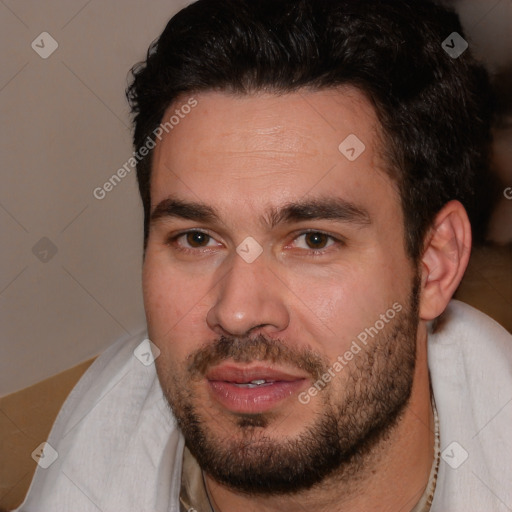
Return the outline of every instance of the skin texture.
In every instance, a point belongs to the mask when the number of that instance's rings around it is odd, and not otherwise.
[[[160,382],[196,457],[201,462],[197,428],[187,428],[195,417],[212,446],[228,453],[243,446],[246,450],[237,463],[250,460],[255,469],[264,446],[292,449],[289,440],[312,440],[321,417],[334,419],[339,433],[361,430],[374,418],[382,433],[351,457],[346,453],[338,467],[315,484],[290,492],[245,492],[215,476],[215,464],[235,464],[238,458],[218,459],[205,468],[207,484],[218,511],[375,510],[411,510],[425,488],[433,459],[433,424],[427,363],[427,322],[443,312],[467,265],[471,240],[468,219],[461,204],[453,200],[442,209],[426,238],[423,259],[415,265],[405,254],[403,216],[396,186],[384,171],[376,113],[363,95],[352,88],[328,91],[304,91],[280,96],[262,93],[240,97],[220,92],[196,93],[197,106],[155,147],[151,185],[152,210],[168,197],[211,206],[220,217],[212,222],[162,216],[152,221],[143,270],[144,298],[150,339],[162,350],[156,362]],[[214,362],[222,339],[226,357],[240,361],[269,360],[273,341],[282,348],[274,353],[273,367],[304,377],[303,392],[314,383],[314,370],[329,368],[360,333],[377,322],[396,302],[404,308],[307,405],[300,403],[296,391],[265,414],[240,416],[224,408],[211,394],[204,374],[197,370],[198,354],[205,356],[207,370]],[[270,225],[263,221],[270,208],[278,209],[294,200],[340,198],[367,212],[369,222],[314,219]],[[337,148],[349,134],[356,134],[366,147],[357,159],[349,161]],[[249,264],[235,250],[248,237],[254,238],[264,251]],[[382,406],[385,389],[373,394],[380,381],[399,390],[388,395],[393,407]],[[414,313],[412,293],[416,275],[418,279],[418,308]],[[314,230],[335,238],[307,238],[303,230]],[[206,237],[178,236],[185,230],[198,230],[210,235]],[[326,242],[315,256],[309,242]],[[188,100],[187,96],[173,103],[169,112]],[[416,355],[416,366],[406,364],[411,353]],[[384,351],[393,346],[394,357]]]

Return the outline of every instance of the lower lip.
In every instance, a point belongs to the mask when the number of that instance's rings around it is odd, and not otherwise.
[[[232,383],[224,381],[208,381],[210,390],[216,400],[227,409],[234,412],[250,414],[260,413],[267,411],[292,395],[297,394],[305,384],[305,379],[293,381],[276,381],[270,384],[252,388],[245,388],[239,387]]]

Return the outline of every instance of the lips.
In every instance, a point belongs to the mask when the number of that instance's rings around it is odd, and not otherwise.
[[[209,390],[214,399],[229,411],[248,414],[264,412],[274,407],[292,395],[299,392],[306,384],[306,376],[292,373],[269,366],[258,365],[240,366],[229,364],[225,364],[216,367],[207,372],[206,377],[209,386]]]
[[[296,375],[267,366],[245,366],[245,367],[230,365],[221,365],[212,369],[206,374],[206,378],[211,381],[222,381],[234,383],[247,383],[255,380],[276,381],[282,381],[287,382],[299,380],[305,378],[304,376]]]

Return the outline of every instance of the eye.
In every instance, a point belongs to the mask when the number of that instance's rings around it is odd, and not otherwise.
[[[306,250],[313,254],[322,254],[327,249],[334,245],[343,245],[342,241],[326,233],[318,231],[310,231],[299,234],[293,241],[293,247]]]
[[[207,234],[200,231],[192,231],[183,234],[180,238],[184,238],[184,239],[188,245],[195,248],[202,247],[206,247],[211,240],[213,240],[211,236]]]
[[[213,237],[203,231],[195,230],[184,232],[169,237],[166,244],[176,246],[176,248],[185,252],[193,251],[196,249],[216,247],[220,245]]]

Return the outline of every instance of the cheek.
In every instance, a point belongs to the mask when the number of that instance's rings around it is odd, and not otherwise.
[[[185,317],[187,310],[187,297],[191,291],[185,284],[179,274],[174,272],[167,266],[158,261],[158,258],[148,253],[144,263],[142,277],[144,305],[150,334],[157,340],[161,341],[162,337],[172,335],[173,328]]]
[[[162,323],[172,322],[178,313],[176,306],[177,302],[175,296],[179,284],[174,282],[172,287],[165,271],[151,257],[147,257],[144,264],[142,278],[144,305],[148,322],[153,330],[160,327]]]
[[[391,308],[395,302],[403,303],[408,296],[410,284],[409,277],[403,273],[403,262],[394,262],[392,258],[386,258],[377,250],[378,254],[368,254],[353,261],[347,262],[333,270],[317,271],[314,275],[304,272],[299,276],[289,274],[287,281],[292,292],[293,310],[298,337],[332,361],[346,352],[359,334],[379,321],[381,315]],[[402,265],[401,272],[396,268]]]
[[[360,261],[356,264],[344,263],[335,268],[312,272],[303,272],[299,275],[290,275],[287,280],[296,299],[297,305],[304,304],[299,309],[304,310],[304,315],[311,317],[310,323],[315,323],[327,332],[343,334],[344,330],[352,324],[357,324],[359,318],[374,310],[375,306],[379,299],[377,290],[375,288],[375,276],[371,274],[372,264],[364,265]]]
[[[198,342],[204,342],[209,333],[203,332],[206,327],[207,306],[205,302],[208,281],[203,279],[194,279],[163,261],[163,255],[147,251],[143,268],[142,277],[144,303],[149,337],[160,349],[163,357],[169,364],[173,361],[181,361],[193,350]]]

